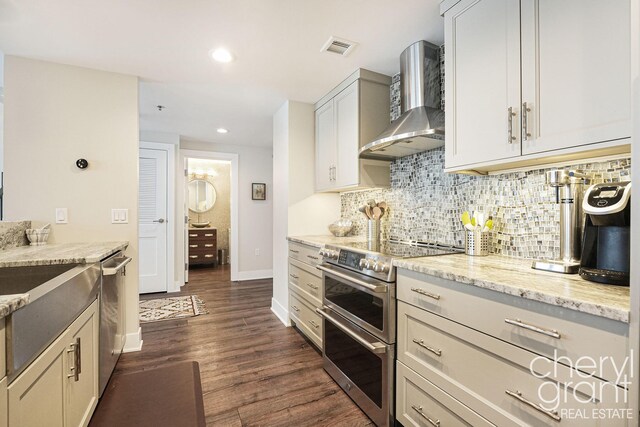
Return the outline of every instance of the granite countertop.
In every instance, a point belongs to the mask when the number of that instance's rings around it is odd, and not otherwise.
[[[9,267],[20,267],[42,265],[96,263],[118,251],[127,248],[129,243],[125,241],[117,242],[75,243],[53,244],[38,246],[20,246],[0,251],[0,268]],[[0,295],[0,318],[3,318],[29,303],[29,294]]]
[[[587,281],[576,274],[561,274],[531,269],[531,260],[510,258],[496,255],[483,257],[474,257],[461,254],[397,260],[393,263],[397,267],[496,291],[574,310],[627,323],[630,315],[630,298],[629,287],[602,285]]]
[[[115,242],[73,243],[50,244],[41,246],[21,246],[0,251],[0,268],[7,267],[15,267],[43,265],[86,263],[93,263],[98,262],[120,250],[126,249],[129,243],[125,241],[117,241]]]
[[[29,294],[20,294],[6,295],[0,296],[0,319],[7,316],[22,307],[29,303]]]
[[[356,242],[360,242],[366,240],[364,236],[355,236],[337,237],[330,235],[317,235],[313,236],[288,236],[287,239],[292,242],[300,243],[308,245],[315,247],[319,249],[327,244],[332,245],[338,245]]]

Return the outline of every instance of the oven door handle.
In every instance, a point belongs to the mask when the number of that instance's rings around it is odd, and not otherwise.
[[[328,314],[324,309],[320,308],[316,308],[316,312],[324,318],[329,321],[340,330],[348,335],[371,352],[377,354],[386,353],[386,347],[383,343],[379,342],[370,343],[362,338],[334,317]]]
[[[388,290],[388,285],[386,284],[374,285],[352,276],[338,271],[332,268],[328,267],[324,265],[318,265],[317,268],[322,271],[351,282],[361,286],[375,293],[386,293]]]

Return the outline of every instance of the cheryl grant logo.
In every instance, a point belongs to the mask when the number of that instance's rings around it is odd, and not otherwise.
[[[596,359],[588,356],[580,357],[576,361],[566,356],[560,356],[555,349],[553,359],[542,356],[538,356],[531,361],[529,366],[531,374],[540,379],[546,380],[538,387],[537,397],[540,402],[539,406],[546,411],[557,413],[561,418],[570,419],[633,419],[633,412],[628,408],[630,380],[634,377],[633,349],[623,360],[616,360],[610,356],[603,356]],[[605,378],[615,376],[615,381],[604,381],[599,378]]]

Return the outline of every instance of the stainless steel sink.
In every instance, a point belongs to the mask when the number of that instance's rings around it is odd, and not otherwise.
[[[100,276],[100,264],[67,264],[42,266],[0,268],[0,295],[23,293],[29,293],[29,304],[17,310],[6,318],[7,372],[9,382],[13,381],[42,351],[58,337],[97,296]]]

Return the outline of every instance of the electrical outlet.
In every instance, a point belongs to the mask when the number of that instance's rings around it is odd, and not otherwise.
[[[68,212],[67,208],[56,208],[55,211],[55,223],[58,224],[67,224],[68,222]]]
[[[260,255],[260,249],[256,248],[255,251],[255,255],[258,256]]]
[[[112,224],[127,224],[128,222],[128,209],[112,209],[111,212]]]

